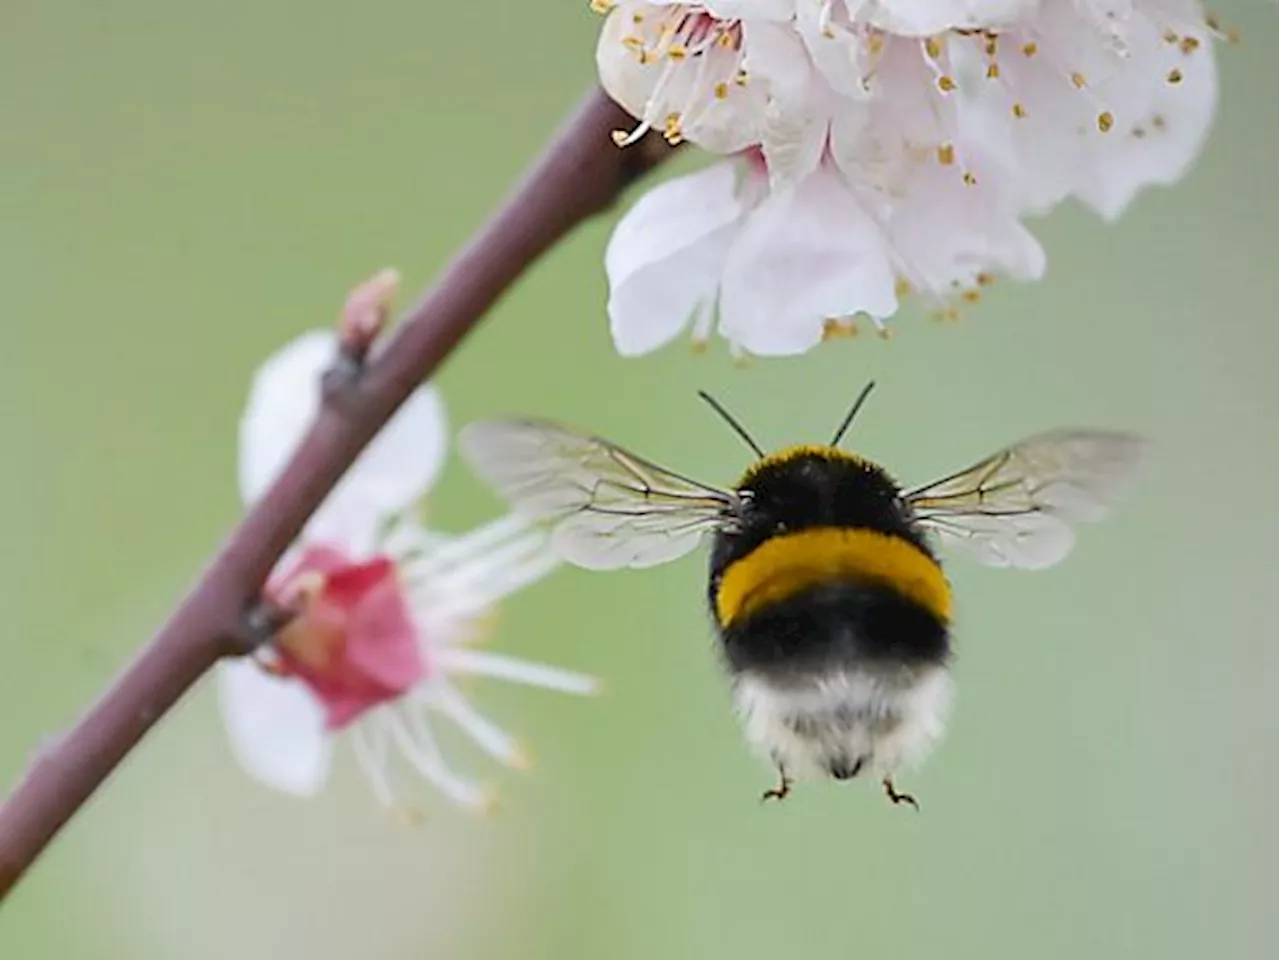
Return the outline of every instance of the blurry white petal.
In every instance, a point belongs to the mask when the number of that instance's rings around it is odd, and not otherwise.
[[[328,776],[331,760],[331,743],[326,731],[322,708],[301,683],[268,675],[251,660],[246,658],[220,663],[216,670],[216,684],[219,703],[235,757],[249,774],[268,785],[285,792],[302,796],[314,795]]]
[[[726,251],[743,208],[736,195],[736,164],[726,161],[698,173],[668,181],[651,189],[626,213],[616,227],[606,250],[605,262],[610,288],[608,310],[614,341],[619,352],[627,356],[648,352],[678,336],[701,301],[713,296]]]
[[[587,675],[542,664],[530,662],[489,651],[464,648],[450,648],[438,652],[437,661],[445,671],[460,674],[474,674],[571,694],[589,695],[599,692],[599,681]]]
[[[340,526],[353,514],[360,514],[364,524],[369,514],[393,513],[417,501],[426,491],[441,469],[446,449],[446,423],[442,404],[432,386],[419,387],[360,456],[313,520],[310,529],[320,531],[329,526]],[[247,504],[260,497],[290,458],[321,405],[320,377],[333,360],[337,337],[330,331],[314,331],[303,335],[267,359],[256,373],[240,426],[239,482],[242,497]]]
[[[735,242],[725,266],[721,302],[721,333],[754,354],[773,355],[801,353],[820,342],[825,320],[864,311],[878,318],[892,314],[897,308],[893,274],[883,230],[861,209],[836,172],[823,166],[792,191],[772,194],[751,216]]]

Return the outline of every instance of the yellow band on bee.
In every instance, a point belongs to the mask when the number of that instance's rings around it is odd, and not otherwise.
[[[817,527],[770,538],[726,569],[716,595],[716,614],[721,627],[727,627],[761,609],[786,600],[808,588],[830,582],[851,581],[869,582],[886,587],[930,612],[945,624],[951,617],[951,591],[939,565],[922,550],[901,537],[863,528]]]

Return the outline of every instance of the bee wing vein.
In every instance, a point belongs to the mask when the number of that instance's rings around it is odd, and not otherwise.
[[[698,546],[704,533],[731,519],[742,503],[736,493],[706,485],[662,468],[605,440],[546,421],[492,421],[469,425],[461,435],[462,449],[479,474],[518,509],[548,526],[554,544],[567,561],[593,569],[648,566],[672,560]]]
[[[995,566],[1011,566],[1032,569],[1052,565],[1064,557],[1075,541],[1071,524],[1099,520],[1129,488],[1144,458],[1145,444],[1140,438],[1124,433],[1080,429],[1055,431],[1030,437],[948,477],[906,493],[903,498],[922,525],[936,533],[942,541],[965,549],[981,562]]]

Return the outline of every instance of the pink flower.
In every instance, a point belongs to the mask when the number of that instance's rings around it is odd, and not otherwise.
[[[248,773],[274,788],[300,796],[316,794],[329,775],[335,738],[350,740],[358,762],[381,803],[396,803],[402,769],[425,779],[461,806],[482,808],[491,801],[491,792],[454,772],[433,736],[432,718],[444,718],[457,726],[482,750],[506,765],[520,767],[528,761],[517,740],[473,707],[454,681],[461,676],[483,676],[577,694],[594,693],[596,681],[584,675],[475,648],[475,643],[489,632],[496,603],[551,571],[558,563],[544,534],[513,514],[459,537],[429,531],[419,523],[415,510],[443,464],[446,430],[441,402],[429,385],[417,390],[359,459],[317,513],[267,584],[268,597],[297,614],[260,658],[225,662],[217,671],[219,698],[234,754]],[[332,333],[316,332],[299,338],[267,360],[257,374],[241,424],[239,481],[246,503],[258,499],[282,467],[319,405],[319,376],[331,360],[337,343]]]
[[[358,563],[330,545],[307,546],[293,568],[267,588],[269,597],[282,606],[299,610],[298,616],[282,630],[276,640],[277,674],[301,679],[323,707],[327,730],[338,730],[372,707],[406,694],[427,674],[411,614],[396,576],[395,563],[385,555]]]

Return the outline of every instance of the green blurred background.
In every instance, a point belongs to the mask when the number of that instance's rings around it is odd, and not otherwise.
[[[1070,422],[1135,428],[1156,439],[1155,469],[1115,521],[1087,532],[1066,564],[1037,576],[952,564],[959,601],[958,705],[946,744],[905,786],[922,798],[922,815],[891,808],[873,785],[811,784],[778,807],[756,803],[771,774],[742,747],[711,652],[698,557],[644,573],[561,573],[507,605],[493,647],[602,674],[609,693],[591,702],[489,683],[474,688],[477,704],[532,745],[534,771],[507,775],[456,737],[447,743],[456,768],[501,782],[504,808],[489,820],[457,812],[423,786],[426,823],[411,827],[380,811],[345,752],[330,791],[313,803],[277,796],[247,779],[231,760],[207,684],[182,704],[70,827],[4,909],[0,945],[4,958],[689,957],[1270,957],[1276,954],[1276,366],[1276,7],[1255,1],[1219,11],[1244,32],[1241,46],[1219,49],[1223,106],[1203,160],[1179,188],[1149,192],[1116,227],[1070,208],[1035,226],[1051,257],[1043,284],[998,286],[956,326],[906,310],[893,338],[830,343],[806,358],[735,368],[721,350],[695,358],[683,344],[639,361],[615,356],[606,330],[601,256],[611,219],[588,225],[538,267],[452,359],[440,377],[454,422],[518,411],[578,421],[693,475],[728,481],[746,464],[742,447],[693,397],[710,388],[768,444],[824,437],[869,376],[881,382],[851,441],[908,480],[929,479],[1026,432]],[[388,263],[402,268],[409,292],[425,284],[487,213],[591,78],[596,21],[579,2],[526,4],[30,3],[7,4],[1,59],[0,272],[10,339],[0,361],[3,659],[0,663],[0,780],[15,779],[38,741],[64,727],[160,620],[237,514],[233,437],[248,378],[265,355],[302,330],[331,322],[349,286]],[[462,530],[500,508],[453,460],[432,504],[438,526]]]

